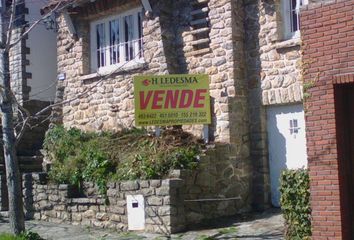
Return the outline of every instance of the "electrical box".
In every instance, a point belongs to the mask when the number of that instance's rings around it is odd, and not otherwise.
[[[145,228],[145,208],[144,199],[143,195],[127,195],[126,198],[127,205],[128,223],[128,230],[144,230]]]

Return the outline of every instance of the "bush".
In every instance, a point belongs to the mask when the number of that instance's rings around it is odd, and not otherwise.
[[[34,232],[28,231],[26,231],[18,236],[16,236],[11,234],[5,233],[0,233],[0,240],[44,240],[44,239],[40,237],[40,235]]]
[[[87,133],[74,128],[68,130],[61,126],[56,126],[48,131],[44,143],[44,149],[46,153],[46,157],[53,162],[49,175],[50,179],[57,183],[63,183],[80,186],[82,182],[87,181],[95,182],[99,187],[102,193],[105,193],[107,182],[113,180],[122,180],[145,179],[162,178],[172,169],[191,169],[197,166],[197,157],[201,150],[201,146],[202,141],[181,130],[168,130],[163,132],[162,136],[158,138],[153,136],[143,129],[136,129],[126,130],[116,133]]]
[[[310,194],[309,175],[307,169],[299,169],[297,170],[289,170],[283,171],[280,181],[280,191],[281,195],[280,202],[282,213],[284,217],[286,226],[286,239],[297,240],[310,239],[311,233],[311,217],[310,198]]]

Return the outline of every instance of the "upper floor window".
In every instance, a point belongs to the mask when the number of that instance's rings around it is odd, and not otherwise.
[[[123,65],[130,65],[143,60],[142,21],[142,8],[126,11],[122,14],[102,19],[92,22],[90,27],[91,37],[91,65],[92,71],[108,70],[113,71]]]
[[[300,10],[301,6],[308,4],[308,0],[282,0],[283,12],[284,33],[286,39],[295,38],[301,37],[300,36],[300,23],[299,18]]]

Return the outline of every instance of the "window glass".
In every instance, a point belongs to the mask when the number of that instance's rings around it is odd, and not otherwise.
[[[105,44],[105,25],[103,22],[102,24],[98,24],[96,27],[96,31],[97,53],[97,57],[98,63],[97,61],[98,67],[106,66],[105,65]]]
[[[113,65],[122,64],[131,61],[135,62],[143,59],[143,34],[142,23],[143,17],[141,9],[137,9],[128,11],[120,15],[111,17],[93,22],[91,24],[91,36],[93,40],[91,43],[91,49],[93,58],[91,58],[91,63],[92,71],[105,67]]]
[[[120,62],[120,51],[119,40],[120,36],[119,27],[119,19],[110,21],[110,64],[115,64]]]
[[[133,44],[133,35],[134,31],[133,26],[133,16],[131,15],[124,17],[125,29],[125,51],[126,61],[132,60],[134,55]]]

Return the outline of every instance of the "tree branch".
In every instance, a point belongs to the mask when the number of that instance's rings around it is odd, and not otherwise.
[[[11,47],[10,45],[12,36],[12,30],[14,22],[14,18],[16,14],[16,0],[12,0],[12,4],[11,9],[10,19],[7,31],[6,43],[5,47],[6,51],[9,51]]]

